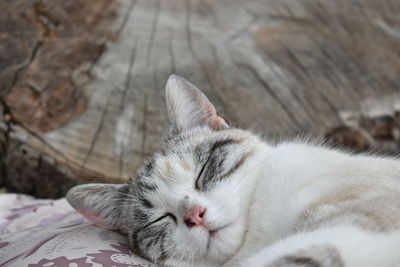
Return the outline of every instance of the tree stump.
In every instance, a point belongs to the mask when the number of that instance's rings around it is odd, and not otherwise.
[[[305,135],[326,137],[329,142],[350,147],[359,151],[372,150],[398,154],[400,135],[400,26],[398,18],[400,11],[400,0],[251,0],[247,1],[229,0],[99,0],[95,1],[79,0],[14,0],[0,2],[0,101],[3,116],[0,125],[0,181],[11,190],[41,197],[61,197],[73,184],[90,182],[125,182],[161,143],[168,129],[165,115],[164,88],[167,77],[173,73],[183,76],[201,88],[217,106],[220,112],[227,115],[236,126],[253,129],[266,137]]]

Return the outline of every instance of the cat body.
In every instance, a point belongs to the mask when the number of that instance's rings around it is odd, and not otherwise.
[[[230,263],[240,262],[245,266],[302,266],[312,266],[317,262],[322,266],[400,266],[400,181],[400,163],[396,160],[375,157],[349,154],[305,143],[283,143],[273,147],[266,147],[265,160],[259,177],[251,207],[248,230],[243,246]]]
[[[309,266],[400,266],[400,161],[373,156],[353,155],[305,142],[285,142],[278,144],[268,144],[250,132],[230,127],[227,119],[217,112],[206,96],[183,78],[171,76],[168,81],[166,91],[168,115],[171,125],[171,132],[164,145],[129,183],[121,185],[93,184],[76,186],[67,195],[68,201],[91,222],[105,228],[118,230],[127,235],[132,251],[149,260],[171,266]]]

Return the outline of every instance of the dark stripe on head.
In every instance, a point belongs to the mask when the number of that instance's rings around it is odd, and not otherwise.
[[[202,182],[204,188],[208,187],[206,185],[210,183],[217,175],[223,171],[222,167],[226,157],[227,153],[227,152],[223,150],[218,152],[214,151],[211,155],[208,163],[205,172]]]
[[[153,208],[153,204],[147,199],[145,197],[141,197],[140,200],[141,204],[145,207],[149,209]]]
[[[128,184],[126,184],[120,188],[119,191],[123,194],[129,194],[130,192],[130,188]]]
[[[200,190],[206,190],[212,187],[214,183],[212,183],[218,181],[214,178],[217,178],[219,174],[223,173],[223,167],[228,151],[224,148],[228,145],[239,144],[245,139],[237,139],[229,138],[227,139],[219,140],[214,143],[207,152],[207,160],[205,161],[200,159],[204,158],[204,154],[199,156],[199,161],[204,162],[202,168],[199,173],[199,177],[196,181],[196,187]]]
[[[125,203],[129,203],[131,200],[129,195],[131,194],[130,190],[130,186],[129,184],[125,184],[125,185],[119,188],[118,191],[118,197],[117,197],[112,201],[114,202],[113,205],[114,206],[119,210],[118,214],[121,214],[122,210],[121,206],[122,207],[124,207]]]
[[[155,192],[157,189],[157,185],[153,183],[147,181],[141,180],[138,183],[139,192],[140,191],[150,191]]]
[[[165,241],[167,232],[165,231],[164,231],[161,237],[161,253],[160,260],[162,261],[166,259],[169,255],[165,248]]]
[[[171,224],[167,222],[155,225],[153,224],[141,227],[129,235],[131,247],[133,252],[142,257],[150,261],[162,261],[166,259],[169,255],[168,251],[166,251],[166,246],[168,242],[168,238],[170,235]],[[156,256],[158,258],[153,258]]]
[[[223,147],[227,145],[234,144],[238,144],[242,142],[244,140],[242,139],[234,139],[230,138],[228,139],[220,140],[215,142],[212,147],[210,151],[210,153],[211,153],[217,149]]]
[[[148,212],[143,212],[141,208],[136,207],[134,210],[134,217],[136,224],[141,225],[146,224],[149,220],[149,216]]]
[[[158,251],[162,253],[159,253],[159,258],[156,260],[161,261],[162,261],[166,259],[167,255],[165,251],[165,247],[164,243],[165,241],[165,237],[167,233],[166,227],[163,227],[163,228],[158,234],[156,238],[158,247]]]
[[[138,230],[133,232],[128,236],[129,238],[129,242],[131,250],[137,255],[149,261],[152,261],[152,259],[148,257],[149,256],[145,254],[140,247],[140,243],[138,239],[138,233],[139,233],[141,229]]]
[[[155,160],[154,158],[152,159],[142,168],[140,172],[140,176],[151,176],[154,166]]]
[[[233,144],[237,144],[241,143],[244,139],[235,139],[229,138],[227,139],[219,140],[213,143],[212,146],[208,146],[204,143],[199,145],[195,148],[195,154],[197,155],[198,159],[200,162],[205,161],[210,158],[213,152],[227,145]],[[206,158],[203,157],[206,156]]]
[[[246,159],[254,154],[255,153],[251,151],[243,154],[241,158],[237,161],[233,167],[220,177],[219,176],[219,180],[221,180],[233,174],[236,170],[240,168],[246,160]]]

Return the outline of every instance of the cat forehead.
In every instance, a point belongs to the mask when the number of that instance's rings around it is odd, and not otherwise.
[[[141,170],[138,177],[133,179],[132,181],[138,188],[141,193],[143,190],[157,193],[165,186],[164,182],[178,182],[176,179],[180,174],[189,172],[194,170],[194,160],[188,153],[178,155],[174,153],[162,154],[157,153]]]
[[[231,151],[239,145],[242,145],[242,147],[252,149],[250,148],[258,144],[258,138],[246,131],[236,129],[232,129],[220,131],[211,131],[207,129],[192,131],[174,138],[170,140],[167,148],[164,152],[154,157],[154,171],[158,178],[167,179],[175,178],[178,173],[184,175],[188,172],[192,172],[196,170],[207,158],[209,156],[210,150],[221,151],[222,148],[225,151]]]
[[[211,143],[217,140],[229,139],[236,140],[252,140],[259,139],[250,132],[234,128],[225,129],[218,131],[214,131],[206,127],[201,128],[195,128],[180,134],[176,135],[171,135],[167,141],[164,150],[164,154],[167,154],[169,152],[179,152],[180,149],[184,151],[194,149],[198,145],[206,145],[207,143]]]
[[[174,155],[164,156],[156,161],[154,169],[154,173],[156,177],[162,180],[175,180],[181,174],[185,174],[185,173],[193,171],[195,166],[194,167],[195,162],[193,157],[189,153],[189,156],[182,157],[178,157]]]
[[[155,186],[159,183],[168,182],[173,182],[181,176],[190,175],[190,173],[194,173],[201,163],[208,155],[210,149],[217,144],[224,147],[225,150],[229,151],[235,146],[224,146],[230,144],[240,145],[249,149],[257,147],[259,143],[259,138],[250,132],[234,128],[218,131],[213,131],[205,127],[191,130],[177,135],[173,135],[168,138],[161,152],[155,154],[147,164],[143,167],[139,173],[140,187],[142,188]]]

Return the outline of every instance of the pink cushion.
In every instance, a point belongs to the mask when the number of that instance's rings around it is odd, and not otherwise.
[[[25,195],[11,194],[0,194],[0,266],[57,267],[103,267],[155,266],[134,255],[129,251],[125,237],[115,232],[102,229],[90,224],[69,205],[65,199],[55,200],[40,200]]]

